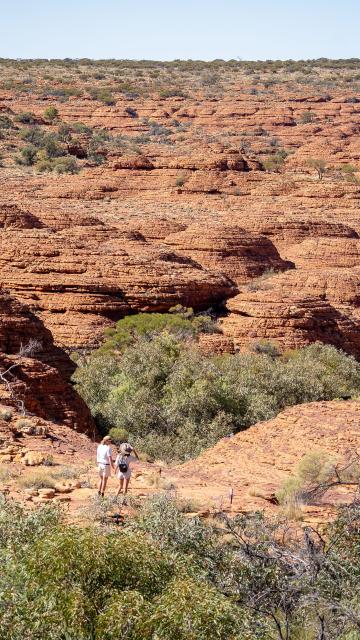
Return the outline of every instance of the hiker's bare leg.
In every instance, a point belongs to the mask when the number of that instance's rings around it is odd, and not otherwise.
[[[107,482],[107,477],[104,475],[102,479],[102,489],[101,493],[104,494],[106,488]]]
[[[119,480],[119,484],[117,492],[117,494],[115,495],[120,496],[118,495],[122,492],[123,484],[123,478],[120,478]]]
[[[125,481],[124,490],[124,494],[126,494],[128,489],[130,478],[126,478]]]

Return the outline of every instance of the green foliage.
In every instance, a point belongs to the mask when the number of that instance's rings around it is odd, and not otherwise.
[[[154,313],[150,314],[142,313],[126,317],[117,322],[115,328],[105,330],[105,335],[107,339],[104,344],[100,349],[100,352],[112,352],[115,350],[121,350],[135,342],[139,336],[150,338],[165,331],[169,333],[179,335],[182,337],[194,337],[206,324],[209,332],[216,332],[215,326],[208,317],[201,316],[193,317],[192,309],[185,313]]]
[[[114,427],[109,430],[108,434],[111,438],[112,442],[116,444],[118,447],[121,443],[125,442],[128,442],[129,438],[129,434],[127,430],[120,427]]]
[[[128,530],[115,532],[91,528],[80,528],[62,522],[59,510],[48,508],[28,511],[13,503],[3,501],[0,512],[0,558],[2,569],[0,577],[0,623],[2,640],[40,640],[44,638],[51,640],[97,640],[125,638],[134,640],[160,638],[175,640],[189,637],[189,628],[193,640],[241,638],[236,632],[239,627],[236,607],[201,575],[196,568],[188,567],[190,561],[166,549],[161,550],[141,533]]]
[[[13,125],[12,121],[9,117],[5,115],[1,115],[0,118],[0,129],[12,129],[14,125]]]
[[[91,89],[90,90],[90,94],[92,98],[92,99],[97,100],[103,102],[105,105],[110,106],[115,105],[116,102],[112,93],[111,89],[107,88],[96,87]]]
[[[315,169],[318,175],[319,180],[322,180],[324,174],[326,170],[326,164],[324,160],[320,158],[309,158],[307,162],[308,166]]]
[[[266,170],[272,172],[281,172],[279,171],[283,168],[285,161],[285,156],[281,153],[277,153],[267,157],[263,162],[263,165]]]
[[[259,353],[209,358],[203,355],[189,338],[190,321],[184,324],[177,319],[174,327],[177,331],[152,332],[155,326],[168,329],[166,315],[163,321],[156,317],[148,324],[144,316],[130,318],[115,331],[118,341],[112,336],[109,348],[101,348],[81,364],[74,376],[78,390],[88,405],[103,432],[111,426],[118,426],[126,430],[136,446],[153,457],[160,457],[169,460],[194,458],[204,448],[212,445],[229,433],[243,429],[258,421],[271,418],[286,406],[308,402],[358,394],[360,387],[360,365],[352,358],[332,347],[318,343],[297,351],[291,351],[282,356],[272,348],[268,350],[262,347]],[[183,327],[186,331],[179,337],[178,327]]]
[[[22,149],[21,148],[20,156],[17,156],[15,159],[17,163],[18,164],[27,166],[31,166],[35,163],[37,155],[37,148],[33,145],[27,145],[27,146]]]
[[[30,112],[21,112],[13,119],[17,122],[24,124],[28,124],[32,125],[36,123],[36,117],[34,113]]]
[[[300,120],[301,124],[305,124],[310,123],[314,121],[315,117],[313,112],[309,110],[302,112],[302,114]]]
[[[44,110],[44,118],[47,122],[52,123],[59,118],[59,112],[57,108],[53,106],[50,106]]]
[[[79,167],[74,157],[70,156],[70,157],[59,158],[53,162],[53,169],[56,173],[61,174],[75,174],[79,172]]]

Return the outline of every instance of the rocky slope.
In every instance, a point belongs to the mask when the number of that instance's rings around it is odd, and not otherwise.
[[[94,434],[94,425],[87,408],[70,383],[70,376],[74,369],[74,365],[64,351],[54,345],[51,333],[35,315],[24,305],[4,292],[0,290],[0,372],[2,376],[0,387],[0,399],[3,404],[12,406],[18,410],[23,409],[30,414],[70,426],[77,431]]]
[[[194,500],[202,508],[229,508],[229,490],[233,488],[234,498],[232,507],[234,511],[249,511],[259,509],[277,511],[278,507],[273,502],[273,496],[287,478],[295,472],[297,465],[304,455],[316,451],[327,452],[338,464],[355,459],[358,448],[360,433],[360,401],[333,401],[331,402],[319,402],[295,406],[285,410],[272,420],[254,425],[247,430],[236,435],[222,440],[214,447],[206,451],[197,459],[167,472],[177,487],[178,495]],[[354,488],[339,487],[315,506],[304,507],[304,520],[308,521],[312,519],[327,517],[332,506],[347,500],[354,492]]]

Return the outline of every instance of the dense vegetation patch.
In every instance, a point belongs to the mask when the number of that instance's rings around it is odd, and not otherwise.
[[[286,406],[307,402],[359,395],[360,386],[360,366],[355,359],[332,347],[318,343],[280,355],[273,345],[258,345],[255,353],[208,357],[202,354],[197,345],[196,336],[199,326],[208,326],[211,321],[197,318],[188,319],[170,314],[144,315],[122,319],[102,347],[87,358],[82,358],[74,377],[78,390],[90,408],[101,432],[106,432],[113,427],[121,428],[139,449],[154,457],[161,457],[167,460],[183,460],[198,455],[203,448],[213,445],[223,436],[246,428],[258,421],[273,417]]]
[[[259,514],[235,517],[232,521],[221,515],[213,524],[205,524],[198,518],[186,518],[166,495],[159,495],[148,501],[135,518],[119,530],[110,525],[99,527],[76,527],[64,522],[58,509],[47,507],[34,511],[2,499],[0,507],[0,624],[2,640],[185,640],[276,640],[334,638],[341,640],[357,640],[360,636],[359,586],[360,582],[359,506],[354,504],[343,510],[326,534],[326,540],[309,528],[304,535],[290,536],[284,523],[271,523]]]

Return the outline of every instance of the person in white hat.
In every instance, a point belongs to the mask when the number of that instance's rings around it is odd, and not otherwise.
[[[98,490],[98,495],[104,497],[108,477],[110,477],[111,469],[115,470],[114,469],[114,464],[112,458],[111,439],[109,436],[105,436],[100,443],[97,448],[97,460],[99,477]]]
[[[131,466],[132,462],[139,460],[138,454],[134,448],[128,443],[122,443],[119,448],[119,452],[115,461],[115,467],[117,474],[119,482],[118,491],[117,489],[117,496],[123,491],[125,495],[127,492],[131,476]]]

